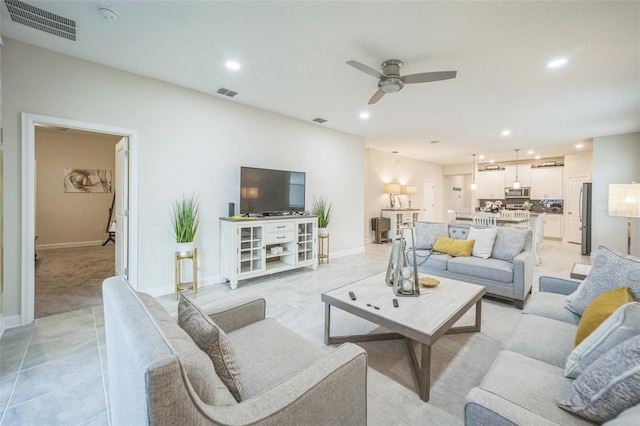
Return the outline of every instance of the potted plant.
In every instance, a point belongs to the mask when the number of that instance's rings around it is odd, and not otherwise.
[[[190,195],[183,195],[173,202],[171,210],[171,221],[177,245],[177,251],[182,254],[186,254],[192,252],[195,247],[194,239],[198,228],[199,220],[199,202],[198,197],[195,193]]]
[[[327,198],[323,196],[314,197],[313,206],[313,214],[318,217],[318,231],[320,235],[327,235],[328,233],[327,228],[329,224],[331,218],[332,208],[332,204]]]

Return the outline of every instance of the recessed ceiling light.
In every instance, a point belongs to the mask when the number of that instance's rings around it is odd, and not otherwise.
[[[535,158],[537,160],[541,159],[541,156],[540,155],[536,155]]]
[[[492,159],[488,161],[491,163],[494,163],[496,161]]]
[[[241,66],[238,62],[234,61],[227,61],[225,64],[226,67],[231,70],[238,70],[242,67]]]
[[[509,136],[511,133],[512,132],[508,129],[504,129],[501,133],[502,136]]]
[[[481,154],[481,156],[480,154],[478,158],[480,159],[484,159],[485,157],[485,156]]]
[[[528,149],[527,154],[530,155],[534,154],[534,150],[529,150]]]
[[[395,151],[395,150],[391,152],[394,154],[398,154],[399,152],[400,151]]]
[[[585,147],[584,146],[584,144],[583,143],[579,143],[574,146],[578,149]]]
[[[366,111],[359,113],[359,117],[362,119],[368,119],[370,117],[370,113]]]
[[[433,140],[429,142],[432,144],[437,144],[441,142],[438,140]]]
[[[568,60],[567,58],[558,58],[551,61],[547,64],[547,68],[558,68],[563,66],[567,64]]]

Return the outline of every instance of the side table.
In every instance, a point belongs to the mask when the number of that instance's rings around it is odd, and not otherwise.
[[[176,301],[181,290],[192,290],[195,299],[197,295],[197,247],[191,252],[185,253],[175,252],[175,283]],[[182,261],[189,259],[192,261],[192,281],[188,282],[181,282],[182,273]]]
[[[574,263],[572,269],[570,273],[570,278],[575,279],[582,280],[586,279],[586,277],[590,271],[592,267],[592,265],[578,263]]]
[[[318,263],[324,263],[324,259],[326,259],[326,263],[329,263],[329,235],[328,233],[324,235],[318,235],[319,244],[318,245]]]

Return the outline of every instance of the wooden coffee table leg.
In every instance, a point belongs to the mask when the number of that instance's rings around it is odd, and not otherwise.
[[[421,359],[419,364],[417,358],[412,340],[407,338],[406,341],[414,372],[419,388],[419,395],[421,400],[428,402],[430,397],[430,381],[431,347],[425,344],[420,344],[421,350]]]

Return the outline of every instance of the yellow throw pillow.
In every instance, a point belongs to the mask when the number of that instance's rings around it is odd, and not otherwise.
[[[454,239],[450,238],[440,235],[438,235],[435,243],[433,247],[434,251],[445,253],[455,257],[459,256],[463,256],[467,257],[471,255],[475,240],[466,240]]]
[[[606,292],[594,299],[586,308],[579,322],[575,338],[575,346],[577,346],[594,331],[614,312],[621,306],[634,301],[632,293],[628,287],[621,287]]]

